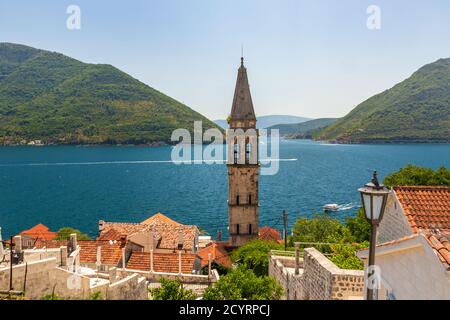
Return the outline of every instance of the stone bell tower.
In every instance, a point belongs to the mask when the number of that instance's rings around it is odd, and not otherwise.
[[[247,74],[243,58],[241,58],[241,64],[238,73],[234,96],[231,113],[228,119],[229,127],[227,131],[228,158],[227,162],[228,172],[228,226],[230,238],[230,245],[235,246],[240,246],[252,239],[258,236],[258,209],[259,205],[258,192],[259,165],[258,160],[258,132],[256,128],[256,118],[251,97]]]

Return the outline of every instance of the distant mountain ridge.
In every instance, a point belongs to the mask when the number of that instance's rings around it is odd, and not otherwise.
[[[284,124],[272,126],[267,129],[278,129],[280,135],[295,139],[300,138],[308,138],[312,137],[313,132],[317,130],[325,127],[337,121],[339,118],[322,118],[316,119],[300,123],[292,124]]]
[[[295,116],[287,115],[268,115],[266,116],[261,116],[257,117],[257,128],[267,128],[275,125],[284,124],[290,124],[299,123],[311,120],[311,118]],[[226,120],[215,120],[214,122],[221,127],[225,129],[229,126]]]
[[[213,122],[181,103],[148,86],[110,65],[98,64],[87,64],[58,53],[33,48],[27,46],[9,43],[0,43],[0,144],[14,144],[38,139],[46,143],[77,144],[144,144],[162,141],[169,142],[172,131],[178,128],[186,128],[192,131],[194,120],[202,120],[205,128],[217,127]]]
[[[436,61],[421,68],[410,77],[392,88],[370,98],[359,105],[347,115],[314,135],[314,139],[333,141],[340,143],[403,142],[450,142],[450,58]]]

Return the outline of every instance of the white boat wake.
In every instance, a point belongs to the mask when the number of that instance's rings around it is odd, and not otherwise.
[[[33,163],[11,164],[0,164],[0,167],[15,167],[38,166],[82,166],[105,165],[130,164],[189,164],[226,164],[226,160],[193,160],[183,161],[161,160],[145,160],[141,161],[108,161],[86,162],[67,162],[45,163]],[[273,162],[286,162],[297,161],[297,159],[263,159],[259,161],[263,164]]]

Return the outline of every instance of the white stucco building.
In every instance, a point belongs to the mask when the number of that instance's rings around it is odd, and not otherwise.
[[[396,187],[389,199],[384,217],[380,225],[376,253],[376,265],[380,268],[381,276],[381,288],[379,292],[379,299],[450,299],[450,187]],[[358,256],[367,262],[368,250],[362,250],[358,252]]]

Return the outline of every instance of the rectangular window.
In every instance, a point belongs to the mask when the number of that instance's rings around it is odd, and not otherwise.
[[[246,164],[249,164],[250,162],[251,146],[251,144],[249,143],[247,144],[246,145]]]
[[[238,224],[236,224],[236,234],[240,234],[240,229],[239,231],[240,227],[239,229],[240,225]]]
[[[249,224],[248,228],[249,234],[250,235],[252,235],[252,224]]]
[[[236,198],[236,204],[239,205],[239,199],[240,201],[239,196],[240,195],[237,195]]]

